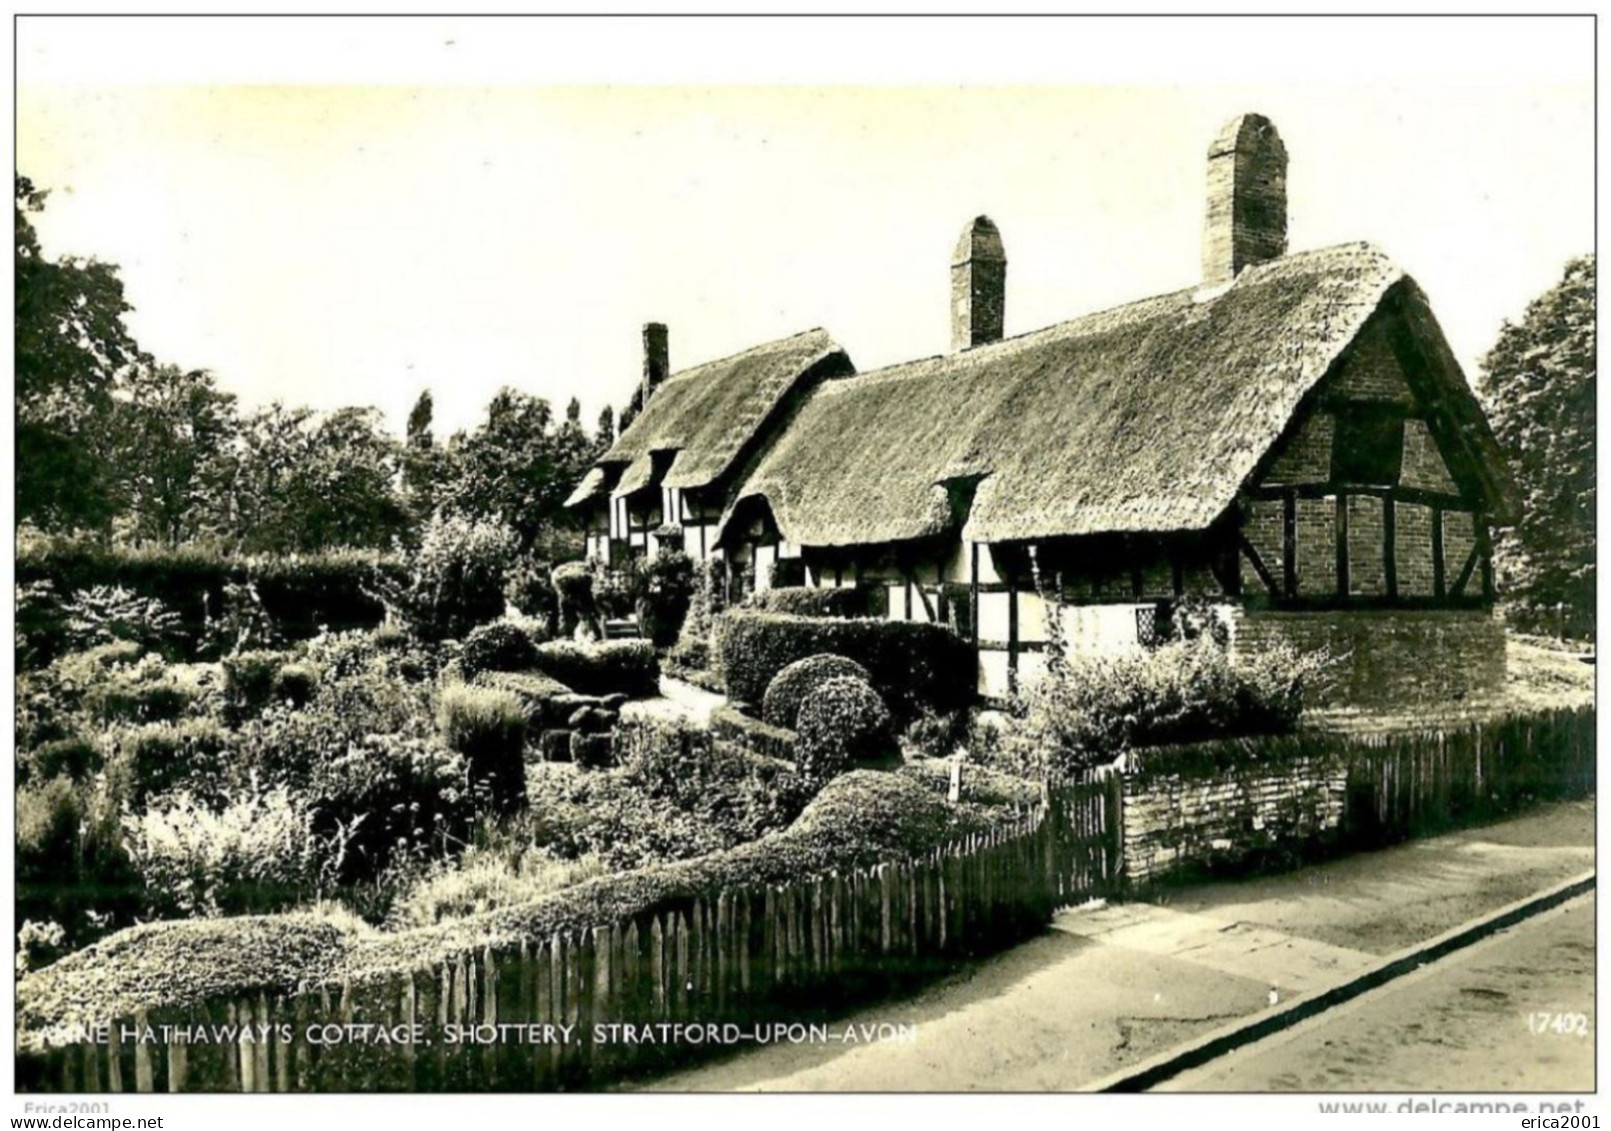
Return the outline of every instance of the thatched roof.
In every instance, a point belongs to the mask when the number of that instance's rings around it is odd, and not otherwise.
[[[1416,334],[1436,336],[1430,369],[1468,442],[1485,448],[1482,462],[1503,468],[1489,431],[1415,284],[1383,254],[1362,243],[1284,256],[1243,270],[1232,284],[1210,291],[1196,288],[1136,302],[1005,341],[821,384],[741,487],[734,506],[764,499],[789,542],[822,546],[889,542],[939,535],[960,522],[946,487],[979,482],[961,536],[983,543],[1115,532],[1202,530],[1220,517],[1292,420],[1300,404],[1390,295],[1425,312]],[[1504,493],[1502,469],[1485,484],[1497,507]]]
[[[685,488],[705,487],[728,471],[781,407],[790,392],[823,362],[835,361],[834,372],[849,371],[850,364],[842,349],[820,328],[752,348],[741,353],[672,374],[651,395],[646,407],[566,500],[570,507],[608,493],[621,496],[651,485]],[[652,454],[661,453],[658,467]]]

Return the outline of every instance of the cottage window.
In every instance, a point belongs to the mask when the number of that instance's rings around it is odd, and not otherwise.
[[[1398,483],[1403,458],[1404,418],[1396,413],[1357,405],[1338,413],[1336,421],[1332,473],[1333,480],[1338,483],[1392,486]]]

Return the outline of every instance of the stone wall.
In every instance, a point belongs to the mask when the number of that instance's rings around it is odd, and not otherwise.
[[[1505,640],[1503,624],[1487,610],[1358,609],[1327,611],[1242,610],[1235,616],[1234,639],[1236,648],[1255,650],[1283,641],[1306,653],[1323,647],[1340,659],[1333,670],[1334,684],[1323,703],[1369,706],[1398,706],[1473,698],[1500,690],[1505,680]]]
[[[1338,836],[1347,805],[1347,769],[1342,757],[1319,755],[1222,767],[1183,767],[1174,773],[1166,767],[1172,753],[1164,749],[1153,756],[1162,766],[1123,775],[1122,869],[1127,882],[1137,886],[1175,875],[1238,866],[1263,853],[1294,854]]]

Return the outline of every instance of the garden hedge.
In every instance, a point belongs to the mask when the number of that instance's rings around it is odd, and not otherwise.
[[[710,717],[710,729],[716,737],[738,745],[753,754],[793,762],[794,758],[795,735],[793,730],[771,725],[744,712],[739,704],[727,703],[714,708]]]
[[[112,547],[84,540],[35,539],[19,543],[16,558],[17,583],[51,581],[59,600],[97,585],[120,586],[145,597],[158,598],[179,617],[181,632],[194,648],[203,640],[209,616],[215,618],[224,610],[226,585],[251,582],[277,629],[288,639],[306,639],[326,627],[333,631],[374,628],[384,619],[385,608],[374,594],[386,580],[401,581],[408,571],[401,560],[369,551],[348,550],[280,557],[242,557],[203,547]]]
[[[914,622],[811,617],[733,609],[716,618],[715,637],[717,666],[730,698],[752,703],[762,702],[772,679],[792,662],[822,653],[833,653],[859,662],[871,675],[873,686],[884,696],[895,717],[903,722],[923,710],[950,711],[971,703],[976,693],[976,662],[972,646],[945,626]]]
[[[631,698],[646,698],[658,695],[659,661],[652,644],[641,640],[623,640],[591,644],[568,641],[553,641],[537,647],[535,665],[537,670],[582,694],[596,696],[623,694]]]
[[[773,587],[754,596],[753,607],[761,611],[801,616],[847,618],[866,617],[869,610],[867,592],[856,588],[815,588],[800,586]]]

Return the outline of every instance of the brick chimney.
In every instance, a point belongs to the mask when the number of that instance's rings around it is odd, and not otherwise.
[[[1245,267],[1282,256],[1287,249],[1286,152],[1274,125],[1260,114],[1245,114],[1230,121],[1215,139],[1208,153],[1208,198],[1203,244],[1203,282],[1210,286],[1230,282]]]
[[[646,406],[653,392],[669,374],[668,330],[664,323],[649,322],[642,327],[643,357],[642,386],[642,403]]]
[[[999,230],[990,218],[980,215],[964,229],[956,246],[951,268],[952,328],[952,349],[958,351],[1000,340],[1003,336],[1006,268],[1007,262]]]

